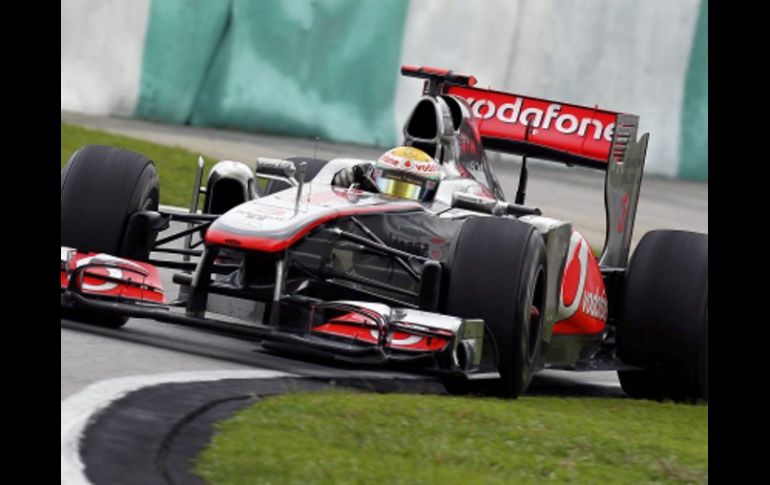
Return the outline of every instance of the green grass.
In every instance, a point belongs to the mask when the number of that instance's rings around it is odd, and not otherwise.
[[[160,203],[170,205],[185,207],[189,206],[193,188],[195,168],[197,164],[198,154],[178,147],[170,147],[124,136],[110,134],[102,131],[89,129],[64,123],[61,123],[61,169],[75,151],[85,145],[92,144],[113,146],[128,149],[142,154],[154,161],[160,178]],[[204,177],[215,161],[212,158],[204,156],[206,163]]]
[[[209,484],[278,483],[539,483],[543,482],[616,483],[705,483],[708,479],[708,407],[620,399],[524,397],[514,401],[459,397],[328,392],[288,394],[263,400],[218,425],[219,432],[199,459],[196,471]]]

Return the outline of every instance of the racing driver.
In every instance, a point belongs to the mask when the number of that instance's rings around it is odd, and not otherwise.
[[[408,146],[401,146],[385,152],[374,164],[362,164],[346,168],[336,173],[332,181],[333,185],[341,187],[350,187],[357,183],[361,189],[373,192],[377,192],[395,197],[424,202],[431,202],[436,194],[441,178],[440,166],[435,160],[422,150]]]

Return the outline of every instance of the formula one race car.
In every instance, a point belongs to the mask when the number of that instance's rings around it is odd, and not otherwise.
[[[708,400],[708,235],[677,231],[652,231],[644,236],[627,264],[648,137],[637,138],[638,117],[473,87],[476,78],[437,68],[402,66],[401,74],[424,79],[424,91],[404,126],[404,145],[428,154],[437,166],[431,198],[414,197],[427,187],[393,193],[355,169],[356,182],[344,187],[334,183],[339,174],[372,162],[358,159],[257,158],[256,170],[241,162],[221,161],[212,168],[203,187],[203,161],[199,159],[190,213],[159,211],[159,181],[152,161],[137,153],[105,146],[87,146],[74,153],[61,174],[61,314],[118,327],[134,316],[256,339],[269,349],[366,364],[388,364],[440,375],[450,392],[518,396],[526,390],[533,373],[541,369],[618,370],[623,389],[632,397]],[[600,258],[595,258],[586,239],[567,222],[543,216],[539,209],[526,206],[527,156],[605,171],[606,241]],[[485,149],[524,156],[515,202],[507,202],[485,154]],[[164,292],[158,267],[174,269],[179,291],[172,302]],[[172,235],[159,238],[160,231],[182,227]]]

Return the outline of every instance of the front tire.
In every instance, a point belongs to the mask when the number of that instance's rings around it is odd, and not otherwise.
[[[627,271],[623,315],[618,326],[618,355],[624,362],[643,367],[641,371],[622,371],[618,373],[622,388],[630,397],[661,400],[689,401],[708,400],[708,235],[691,232],[661,230],[648,232],[639,243]]]
[[[123,246],[129,217],[136,212],[144,210],[157,211],[159,199],[159,181],[153,162],[144,156],[127,150],[106,146],[90,145],[82,148],[73,154],[61,173],[61,245],[71,247],[83,252],[104,253],[121,257],[132,250]],[[92,315],[82,312],[65,311],[63,316],[115,328],[124,325],[128,318],[109,315]],[[145,259],[150,254],[141,254]],[[131,253],[136,258],[136,251]]]
[[[114,147],[91,145],[82,148],[75,153],[66,164],[61,176],[61,245],[75,248],[80,251],[101,252],[120,257],[124,255],[123,241],[129,217],[136,212],[144,210],[158,211],[159,187],[158,176],[152,161],[140,154]]]
[[[534,227],[518,220],[489,217],[469,218],[463,225],[453,244],[448,264],[448,281],[442,313],[465,318],[482,318],[497,348],[498,358],[497,367],[502,379],[481,384],[471,381],[457,380],[445,381],[449,393],[477,393],[516,398],[526,390],[537,367],[542,343],[546,280],[546,255],[543,239]]]

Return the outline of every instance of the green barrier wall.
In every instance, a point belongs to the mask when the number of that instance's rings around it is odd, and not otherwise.
[[[285,1],[276,0],[215,2],[171,0],[153,0],[148,31],[137,116],[164,121],[291,135],[382,146],[395,144],[392,105],[400,62],[401,41],[408,0],[379,0]]]
[[[679,164],[679,177],[687,179],[702,181],[708,181],[708,0],[702,0],[698,17],[691,55],[685,82],[685,92],[682,111],[682,122]]]
[[[65,109],[108,112],[120,106],[120,113],[170,123],[199,125],[390,147],[400,141],[399,126],[419,96],[419,81],[398,78],[401,63],[433,65],[472,73],[495,88],[587,104],[602,99],[606,106],[641,114],[644,129],[652,132],[646,172],[708,181],[708,0],[683,0],[672,5],[664,0],[646,2],[618,1],[589,0],[570,7],[549,3],[502,0],[471,1],[365,0],[141,0],[146,16],[146,35],[136,35],[138,21],[118,23],[115,18],[129,19],[118,0],[67,0],[78,7],[74,19],[92,13],[89,32],[63,27],[62,66],[62,100]],[[124,64],[139,61],[126,52],[143,37],[141,77],[125,74],[140,71]],[[617,27],[586,36],[597,22]],[[89,57],[82,54],[83,46],[99,46]],[[542,30],[555,22],[571,29]],[[95,27],[111,24],[110,36]],[[83,70],[83,57],[94,60]],[[580,74],[592,65],[592,76]]]
[[[153,0],[151,4],[143,60],[139,99],[134,116],[166,122],[185,123],[189,121],[201,86],[227,26],[231,7],[231,1],[189,0]]]

